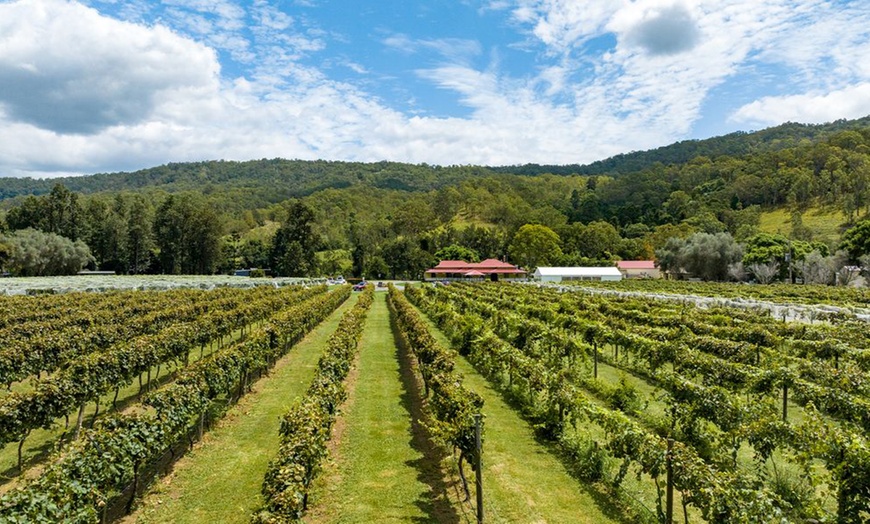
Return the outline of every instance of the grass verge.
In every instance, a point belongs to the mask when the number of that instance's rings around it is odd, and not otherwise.
[[[486,521],[492,523],[532,522],[537,523],[615,523],[627,521],[618,508],[605,498],[599,491],[587,489],[567,471],[550,446],[540,443],[528,423],[505,401],[504,396],[487,382],[466,359],[459,357],[456,361],[456,370],[464,375],[464,385],[484,398],[485,432],[483,448],[484,509]],[[449,347],[449,340],[426,316],[421,314],[439,343]]]
[[[0,494],[10,491],[24,479],[34,478],[40,474],[45,461],[53,451],[57,450],[74,435],[78,411],[72,411],[67,418],[62,417],[57,419],[50,429],[35,429],[28,436],[22,449],[23,474],[18,468],[18,443],[10,443],[0,449]],[[140,381],[135,379],[130,384],[120,387],[116,399],[113,391],[100,396],[98,413],[96,403],[91,402],[86,405],[83,418],[83,427],[93,427],[95,414],[101,415],[114,411],[123,411],[137,404],[144,392],[156,389],[174,380],[176,375],[183,367],[172,362],[152,367],[151,371],[140,374],[140,378],[144,386],[148,386],[147,377],[151,377],[150,386],[144,390],[140,388]],[[243,330],[239,329],[220,340],[215,340],[200,349],[193,348],[190,353],[189,363],[193,363],[243,338]],[[263,321],[257,321],[246,327],[244,333],[251,329],[256,329]]]
[[[207,433],[190,454],[177,462],[171,474],[156,482],[141,503],[139,510],[123,521],[150,523],[162,522],[185,523],[220,522],[225,523],[248,523],[251,515],[262,503],[260,490],[269,460],[274,456],[279,444],[278,430],[280,418],[296,398],[303,394],[309,385],[326,341],[336,328],[342,315],[356,301],[352,299],[346,302],[295,346],[278,362],[269,375],[256,383],[252,391],[231,408],[215,429]]]
[[[434,448],[426,439],[423,429],[418,422],[420,401],[406,357],[400,354],[394,340],[384,293],[377,293],[361,341],[356,373],[352,377],[350,393],[338,423],[340,441],[335,444],[332,460],[314,485],[312,492],[313,503],[305,519],[306,523],[417,522],[457,522],[457,515],[447,500]]]

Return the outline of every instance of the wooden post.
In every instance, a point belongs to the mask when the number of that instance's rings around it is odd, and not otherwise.
[[[594,363],[593,371],[593,375],[596,380],[598,377],[598,358],[597,343],[593,345],[593,365]]]
[[[666,492],[666,524],[673,524],[673,472],[672,457],[674,440],[669,438],[667,441],[666,468],[667,481]]]
[[[484,521],[483,496],[482,465],[482,414],[475,414],[475,445],[476,449],[475,458],[476,496],[477,514],[477,523],[482,524]]]
[[[783,383],[783,394],[782,409],[782,413],[783,421],[787,421],[788,413],[788,385]]]
[[[22,452],[27,436],[26,434],[19,442],[17,454],[18,462],[18,472],[21,476],[24,473],[23,468],[23,456]]]

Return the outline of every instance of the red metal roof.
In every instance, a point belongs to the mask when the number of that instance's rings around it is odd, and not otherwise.
[[[512,264],[507,263],[496,259],[488,259],[476,264],[476,267],[481,268],[517,268]]]
[[[494,259],[488,259],[478,263],[470,263],[462,261],[448,260],[441,261],[437,266],[426,271],[425,273],[459,273],[478,272],[482,275],[486,275],[495,273],[502,274],[526,274],[526,271],[511,264]]]
[[[470,267],[475,264],[459,260],[441,260],[435,269],[461,269]]]
[[[620,269],[656,269],[655,261],[649,260],[643,260],[641,261],[618,261],[616,266]]]

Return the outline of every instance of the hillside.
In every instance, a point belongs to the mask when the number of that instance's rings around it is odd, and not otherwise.
[[[104,192],[161,190],[168,192],[195,191],[207,194],[221,192],[240,209],[262,207],[291,198],[309,195],[324,189],[361,186],[408,191],[426,191],[456,184],[464,180],[500,174],[513,174],[533,176],[547,173],[559,175],[629,175],[647,170],[658,164],[667,166],[685,164],[698,157],[717,159],[724,156],[741,157],[785,150],[819,142],[841,131],[870,129],[870,116],[856,120],[843,120],[821,125],[789,123],[751,133],[739,132],[703,140],[688,140],[647,151],[626,153],[584,165],[537,165],[487,167],[481,166],[453,166],[447,167],[389,162],[365,163],[318,160],[314,161],[271,159],[244,161],[216,161],[173,163],[132,172],[103,173],[85,176],[42,179],[0,177],[0,201],[24,195],[46,195],[57,182],[73,191],[85,194]]]
[[[205,194],[222,193],[242,209],[262,207],[291,198],[304,196],[326,189],[337,189],[358,186],[407,191],[426,191],[457,183],[465,179],[494,174],[486,168],[469,166],[446,167],[388,162],[366,163],[327,161],[322,160],[312,161],[278,159],[244,161],[212,161],[188,163],[173,163],[134,172],[105,173],[86,176],[49,179],[11,178],[0,178],[0,200],[26,195],[47,194],[55,184],[60,183],[72,191],[85,194],[104,192],[161,190],[168,192],[197,191]]]
[[[543,173],[594,175],[612,175],[627,174],[647,169],[658,163],[666,165],[686,163],[699,156],[714,158],[725,156],[741,156],[755,153],[775,151],[797,146],[806,141],[817,142],[833,134],[848,130],[859,130],[870,126],[870,116],[854,120],[840,120],[830,123],[817,125],[794,123],[788,123],[754,132],[735,132],[722,136],[699,140],[687,140],[646,151],[631,152],[583,165],[549,165],[527,164],[519,166],[501,166],[492,168],[495,172],[535,175]]]
[[[441,248],[457,245],[470,249],[480,258],[506,258],[514,235],[524,224],[545,225],[558,235],[563,265],[608,263],[613,259],[648,259],[673,236],[727,232],[741,242],[760,232],[778,233],[794,240],[819,241],[836,251],[843,231],[870,215],[870,119],[819,126],[786,125],[753,134],[737,134],[695,143],[682,143],[634,157],[638,164],[653,163],[635,172],[594,175],[547,173],[521,175],[485,167],[286,160],[279,159],[242,162],[218,161],[170,164],[136,172],[47,180],[0,179],[2,226],[14,231],[32,228],[84,241],[96,258],[96,267],[126,271],[208,272],[236,267],[274,267],[279,263],[273,241],[279,226],[295,215],[316,240],[308,250],[318,252],[318,262],[305,263],[328,274],[415,275],[428,266]],[[699,152],[710,152],[680,162],[666,160]],[[742,149],[752,152],[736,155],[715,153]],[[301,204],[306,210],[290,211]]]

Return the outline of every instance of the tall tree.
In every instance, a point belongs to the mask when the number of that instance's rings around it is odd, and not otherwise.
[[[126,220],[125,254],[128,270],[135,275],[146,271],[150,264],[151,252],[154,246],[154,240],[152,227],[153,219],[153,211],[147,200],[142,195],[135,195],[132,200],[129,207]]]
[[[96,260],[97,265],[100,269],[120,271],[124,269],[123,254],[125,232],[124,215],[124,203],[121,197],[117,195],[113,206],[103,197],[93,197],[85,203],[83,213],[85,225],[82,234],[82,238],[89,247]]]
[[[870,254],[870,219],[860,222],[843,234],[842,244],[842,248],[845,249],[853,260],[857,260],[862,256],[866,254]]]
[[[163,272],[174,274],[210,274],[214,272],[220,253],[220,239],[222,232],[222,225],[220,217],[211,204],[204,199],[193,194],[169,195],[158,209],[155,217],[154,228],[155,242],[159,250],[159,259]]]
[[[72,192],[61,184],[56,184],[48,195],[46,209],[46,226],[45,231],[63,236],[74,241],[80,237],[83,223],[82,216],[82,209],[77,193]]]
[[[279,274],[289,276],[311,276],[317,271],[317,262],[316,253],[320,243],[319,238],[313,231],[312,227],[314,219],[313,211],[300,201],[294,199],[287,208],[287,218],[276,233],[273,242],[271,257],[272,266]]]
[[[545,226],[528,224],[521,227],[514,236],[509,247],[509,253],[513,262],[518,264],[530,271],[539,266],[549,264],[559,259],[562,255],[559,236],[552,230]]]

